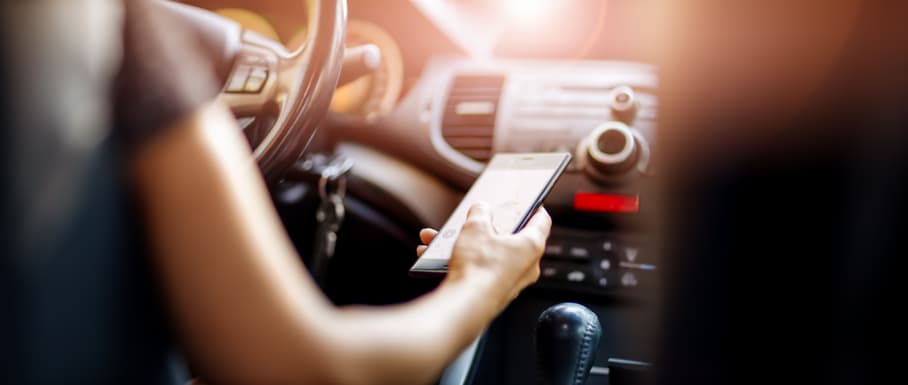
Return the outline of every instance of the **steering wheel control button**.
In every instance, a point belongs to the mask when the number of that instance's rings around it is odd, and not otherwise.
[[[600,262],[599,266],[603,271],[607,271],[611,269],[611,261],[608,259],[602,259]]]
[[[264,85],[266,78],[250,78],[246,83],[244,89],[245,92],[254,93],[260,92]]]
[[[243,64],[237,66],[236,70],[232,74],[230,79],[227,84],[225,92],[240,93],[244,91],[246,82],[250,75],[252,67],[248,65],[241,65]]]
[[[268,72],[267,68],[263,67],[253,67],[251,71],[243,89],[245,92],[256,93],[260,92],[263,88],[268,78]]]
[[[250,74],[250,78],[267,78],[268,76],[268,71],[267,67],[261,66],[254,66]]]

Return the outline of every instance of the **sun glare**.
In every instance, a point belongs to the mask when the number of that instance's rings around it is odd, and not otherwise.
[[[520,21],[534,21],[543,18],[545,14],[551,7],[553,3],[553,0],[506,0],[505,3],[507,13],[514,19]]]

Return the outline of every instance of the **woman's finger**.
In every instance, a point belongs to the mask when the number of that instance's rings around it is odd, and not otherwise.
[[[536,227],[543,231],[545,234],[549,233],[552,225],[552,221],[551,217],[547,211],[544,207],[540,206],[528,222],[528,227]]]
[[[423,244],[427,244],[431,242],[437,234],[437,230],[436,230],[429,228],[425,228],[421,230],[420,229],[419,236],[420,239]]]
[[[428,246],[424,245],[418,245],[416,249],[416,253],[418,257],[422,255],[424,253]]]
[[[528,237],[536,243],[540,244],[544,244],[550,233],[552,225],[552,221],[550,216],[546,210],[542,207],[540,207],[522,230],[517,234],[520,236]]]
[[[479,202],[472,205],[467,212],[467,217],[463,227],[464,231],[470,230],[477,231],[481,233],[486,233],[493,234],[495,231],[492,225],[492,217],[491,208],[488,203],[483,202]]]

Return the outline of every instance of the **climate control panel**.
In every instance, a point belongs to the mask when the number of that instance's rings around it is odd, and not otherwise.
[[[543,287],[598,293],[632,289],[651,286],[655,283],[657,266],[654,253],[643,239],[631,239],[622,234],[611,233],[578,232],[561,229],[552,234],[548,241],[541,267],[541,274],[538,286]]]

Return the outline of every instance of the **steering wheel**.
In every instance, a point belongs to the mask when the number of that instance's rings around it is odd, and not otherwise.
[[[282,44],[251,31],[244,30],[236,23],[207,10],[173,2],[159,2],[163,7],[198,33],[225,84],[219,99],[231,108],[249,140],[255,157],[267,181],[273,182],[302,155],[315,133],[317,125],[326,113],[337,84],[343,60],[347,12],[345,0],[302,0],[305,6],[308,32],[304,43],[294,50],[289,50]]]

